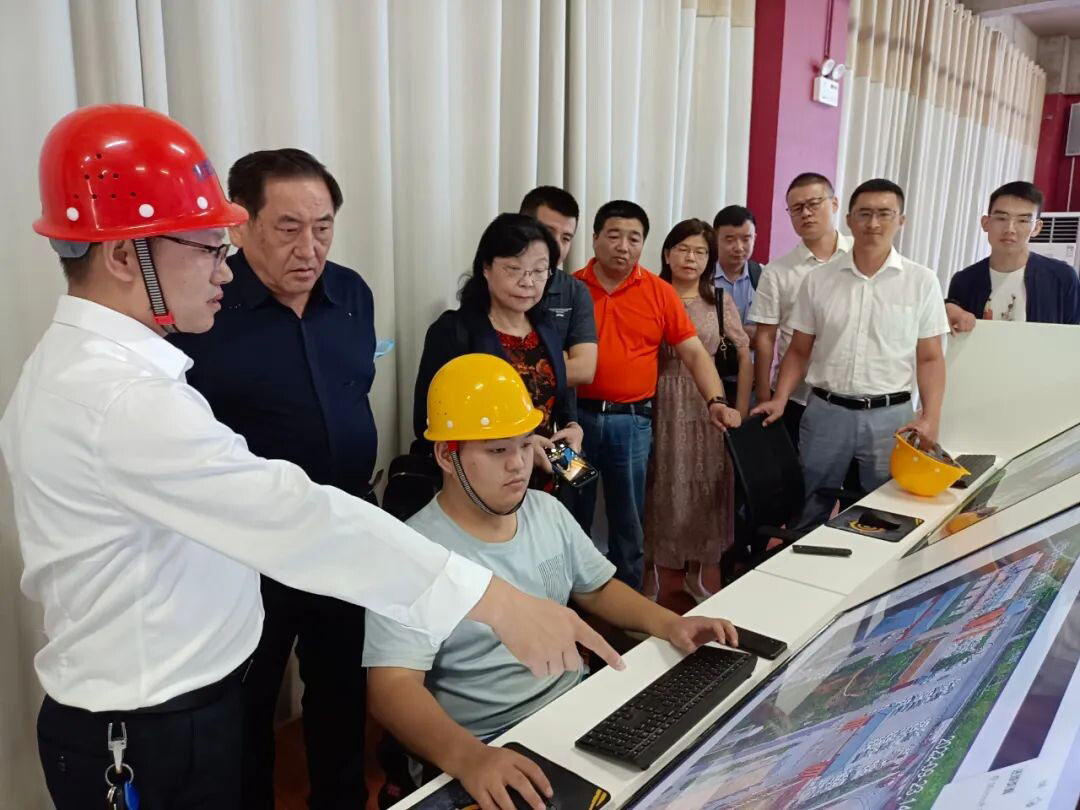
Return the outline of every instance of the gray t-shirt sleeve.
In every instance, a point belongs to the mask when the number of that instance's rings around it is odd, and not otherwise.
[[[440,648],[433,647],[429,641],[425,646],[422,634],[412,628],[368,610],[365,619],[365,633],[362,666],[367,667],[398,667],[427,672],[433,668]],[[430,503],[405,523],[427,538],[433,539],[439,536],[441,511],[433,509]]]
[[[370,610],[366,612],[364,647],[362,665],[366,667],[398,667],[427,672],[432,669],[438,650],[432,647],[430,643],[425,644],[423,634],[388,618],[379,615]]]
[[[593,301],[586,285],[577,278],[569,277],[572,306],[571,321],[567,335],[566,342],[567,348],[583,343],[596,343],[598,339],[595,325]]]
[[[552,504],[553,520],[558,521],[566,541],[572,574],[572,592],[588,593],[596,590],[608,582],[615,574],[615,567],[604,555],[599,552],[591,539],[583,530],[563,504],[551,497]]]

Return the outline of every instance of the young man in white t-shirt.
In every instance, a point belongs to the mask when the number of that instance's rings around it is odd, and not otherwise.
[[[541,418],[517,372],[505,360],[488,354],[467,354],[449,361],[434,377],[428,392],[428,426],[424,437],[434,442],[434,454],[443,474],[443,489],[407,525],[470,560],[483,561],[528,593],[563,604],[572,599],[577,606],[615,626],[660,637],[687,653],[710,641],[738,643],[734,628],[722,619],[680,616],[654,603],[614,578],[615,566],[600,553],[569,512],[553,496],[527,488],[533,464],[534,430]],[[511,807],[506,788],[513,788],[536,810],[545,808],[539,794],[550,795],[550,785],[536,764],[509,750],[484,744],[580,682],[583,676],[576,653],[565,654],[566,672],[535,679],[483,624],[465,621],[437,648],[419,631],[369,610],[363,663],[368,667],[370,712],[411,752],[457,778],[482,808]]]
[[[834,220],[838,210],[838,202],[831,182],[821,174],[810,172],[798,175],[790,184],[786,194],[787,210],[800,241],[789,253],[768,263],[764,268],[749,312],[749,320],[757,325],[754,341],[754,366],[755,392],[758,403],[771,400],[780,364],[791,340],[792,330],[789,321],[800,286],[808,273],[836,256],[851,249],[852,239],[837,230]],[[794,392],[784,414],[784,422],[797,448],[800,421],[806,405],[809,388],[802,382]]]
[[[1041,210],[1044,196],[1034,184],[1022,180],[1002,185],[991,194],[988,213],[982,217],[981,224],[991,246],[990,256],[956,273],[951,280],[946,306],[952,331],[967,332],[974,328],[977,319],[1019,322],[1024,321],[1066,324],[1080,324],[1080,282],[1074,269],[1065,263],[1030,251],[1030,240],[1042,230]]]

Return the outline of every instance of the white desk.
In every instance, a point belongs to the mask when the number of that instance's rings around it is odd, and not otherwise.
[[[951,562],[1080,503],[1080,474],[1075,476],[997,513],[894,564],[884,567],[850,594],[843,604],[844,609],[853,606]]]
[[[574,748],[575,740],[673,665],[683,656],[664,641],[649,638],[625,655],[627,670],[620,672],[604,668],[494,741],[497,746],[514,740],[611,792],[613,810],[667,763],[690,741],[782,662],[759,661],[752,677],[710,714],[646,772]],[[693,614],[718,616],[788,642],[790,649],[796,650],[820,628],[821,624],[836,614],[843,597],[837,594],[753,570],[694,609]],[[450,780],[445,774],[398,803],[395,808],[406,808]]]
[[[863,499],[851,509],[870,507],[922,518],[925,522],[900,541],[895,543],[823,526],[809,533],[799,543],[850,548],[853,552],[850,558],[800,555],[787,548],[760,565],[756,570],[847,596],[860,587],[865,581],[902,556],[921,539],[940,525],[963,501],[972,490],[951,489],[935,498],[925,498],[905,493],[892,480]],[[985,472],[972,486],[977,486],[994,472],[995,468]]]

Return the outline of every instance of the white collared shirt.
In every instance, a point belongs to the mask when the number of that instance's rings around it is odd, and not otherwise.
[[[819,260],[802,240],[788,253],[768,263],[763,269],[749,314],[749,320],[753,323],[778,325],[776,341],[776,355],[771,371],[771,386],[775,390],[779,366],[790,342],[793,331],[789,322],[801,284],[810,271],[825,264],[840,254],[850,252],[853,239],[838,231],[835,249],[829,260]],[[810,386],[803,382],[792,395],[791,399],[802,404],[806,404]]]
[[[893,248],[883,266],[872,277],[865,276],[855,267],[852,253],[841,254],[805,277],[789,321],[793,329],[815,336],[806,382],[813,387],[820,387],[837,394],[858,396],[877,395],[911,390],[915,380],[916,347],[918,340],[947,334],[949,329],[940,282],[931,270],[903,257]]]
[[[53,321],[26,364],[0,424],[0,446],[12,479],[16,519],[24,561],[23,590],[44,607],[46,643],[34,660],[43,688],[60,703],[95,711],[147,707],[221,679],[251,655],[261,634],[262,614],[258,571],[293,587],[354,602],[427,633],[436,646],[481,598],[490,580],[490,572],[434,544],[378,508],[333,488],[313,484],[295,464],[253,456],[243,438],[215,420],[207,401],[184,381],[191,360],[140,322],[87,300],[62,296]]]

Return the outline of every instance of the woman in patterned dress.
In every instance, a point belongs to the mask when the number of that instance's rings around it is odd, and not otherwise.
[[[712,426],[693,379],[672,348],[664,345],[659,356],[659,377],[654,401],[653,446],[646,486],[645,529],[645,560],[652,577],[646,577],[646,592],[654,591],[659,578],[656,566],[684,572],[683,589],[699,602],[711,594],[703,582],[703,568],[718,567],[721,555],[733,545],[733,516],[734,476],[721,433]],[[720,339],[711,269],[716,263],[714,230],[703,220],[691,219],[676,224],[663,244],[661,278],[671,283],[682,299],[706,349],[714,355]],[[739,369],[736,407],[746,419],[752,376],[749,341],[730,295],[723,296],[724,335],[737,346]]]

